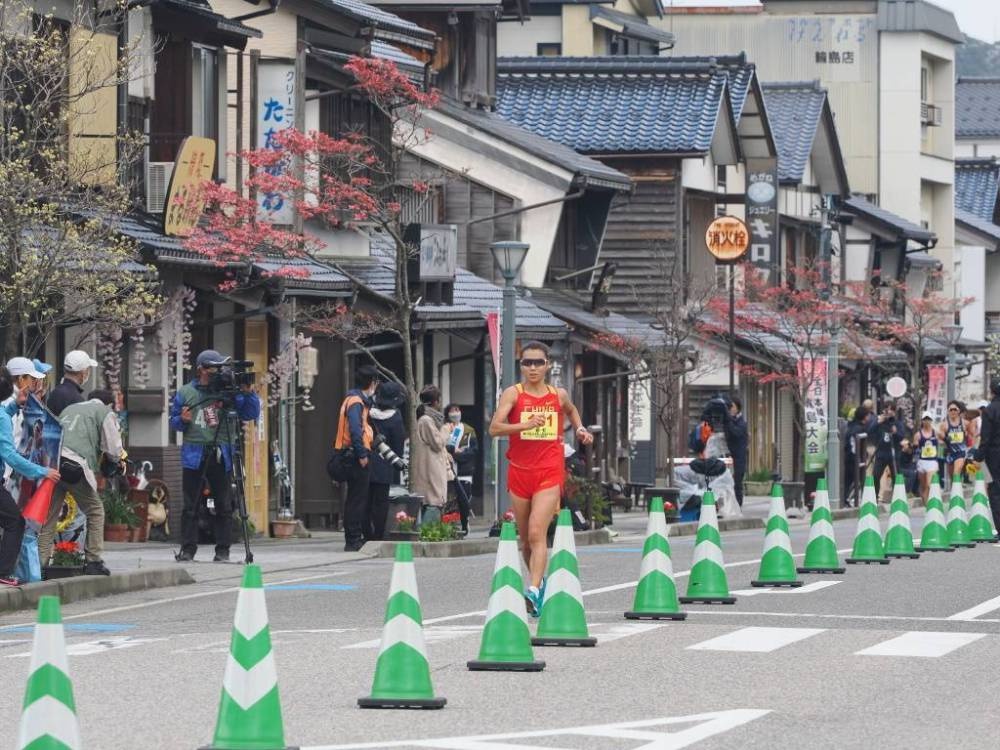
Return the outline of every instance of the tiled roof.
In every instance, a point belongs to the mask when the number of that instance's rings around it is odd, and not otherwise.
[[[663,59],[676,66],[713,66],[727,75],[729,79],[729,92],[735,120],[739,121],[749,93],[751,83],[756,71],[756,66],[748,61],[746,53],[742,52],[736,55],[694,56],[664,56]]]
[[[1000,226],[989,220],[983,219],[972,213],[956,208],[955,213],[956,222],[966,226],[972,230],[991,238],[1000,245]]]
[[[779,181],[797,184],[802,182],[810,157],[826,99],[826,91],[815,82],[803,83],[768,83],[763,86],[768,116],[779,154],[778,165]]]
[[[453,323],[459,320],[473,322],[477,325],[483,325],[487,313],[501,311],[503,289],[465,269],[457,268],[453,291],[453,305],[421,305],[416,308],[417,315],[424,319],[446,320]],[[388,299],[393,297],[395,288],[394,255],[392,248],[381,235],[375,234],[372,239],[372,257],[353,259],[344,259],[337,264],[347,272],[360,281],[372,292]],[[516,304],[517,324],[518,331],[545,336],[563,336],[567,330],[565,324],[527,299],[519,297]]]
[[[998,191],[998,178],[1000,178],[1000,163],[995,159],[957,159],[955,163],[955,204],[956,208],[976,216],[984,220],[992,222],[996,214]]]
[[[923,243],[929,242],[937,237],[934,233],[912,222],[874,204],[861,196],[852,196],[842,202],[843,207],[849,212],[867,219],[895,233],[901,238]]]
[[[664,344],[663,332],[654,329],[644,322],[610,311],[605,315],[594,313],[584,307],[586,301],[578,294],[570,294],[550,289],[531,289],[529,298],[540,307],[575,327],[587,329],[592,332],[614,334],[649,347],[653,347]]]
[[[1000,138],[1000,77],[996,78],[959,78],[955,86],[956,110],[955,137],[959,139],[986,138]]]
[[[669,59],[652,56],[631,57],[565,58],[507,58],[499,60],[497,81],[498,111],[503,117],[542,136],[585,153],[708,153],[726,95],[728,74],[708,65],[672,64]]]
[[[214,23],[216,29],[220,32],[246,38],[262,38],[262,32],[257,29],[248,26],[238,21],[230,19],[213,11],[209,3],[204,0],[158,0],[153,3],[176,9],[180,12],[196,16]]]
[[[584,178],[589,183],[624,191],[631,187],[631,181],[626,175],[596,160],[578,153],[571,148],[536,134],[507,120],[495,113],[473,108],[443,98],[436,109],[446,115],[482,131],[540,158],[564,168]]]
[[[383,39],[405,41],[427,49],[433,49],[434,45],[435,32],[423,28],[390,12],[375,7],[359,0],[318,0],[319,4],[332,8],[358,21],[375,26],[376,36]]]

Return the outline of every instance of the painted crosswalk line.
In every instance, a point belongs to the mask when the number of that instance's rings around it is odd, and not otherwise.
[[[857,655],[870,656],[894,656],[938,658],[985,637],[986,634],[916,631],[905,633],[854,653]]]
[[[721,636],[688,646],[687,650],[702,650],[768,653],[791,644],[825,632],[827,629],[808,628],[746,627]]]
[[[125,636],[101,639],[97,641],[92,641],[81,643],[75,643],[67,645],[66,652],[68,656],[85,656],[103,653],[113,650],[134,648],[146,644],[164,641],[168,638],[137,638]],[[21,653],[5,655],[6,658],[30,657],[30,651]]]
[[[742,598],[763,595],[795,596],[812,593],[843,583],[843,581],[819,581],[804,585],[798,588],[756,588],[732,591],[731,595]]]
[[[1000,596],[985,601],[971,608],[962,611],[948,617],[947,620],[965,621],[974,620],[984,614],[987,614],[1000,608]]]
[[[597,636],[599,644],[604,644],[632,636],[639,635],[665,627],[665,623],[623,623],[610,626],[606,632],[598,632]]]
[[[375,742],[352,744],[303,747],[302,750],[376,750],[380,748],[434,748],[445,750],[552,750],[556,748],[613,746],[622,750],[680,750],[703,740],[731,730],[767,715],[771,711],[762,709],[734,709],[686,716],[668,717],[610,724],[500,734]],[[595,740],[615,740],[614,744],[595,744]],[[585,744],[573,738],[588,738]],[[540,741],[531,744],[532,738]]]

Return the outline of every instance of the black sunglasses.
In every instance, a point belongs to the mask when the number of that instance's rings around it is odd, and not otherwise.
[[[538,367],[543,367],[547,362],[547,360],[543,358],[533,359],[535,358],[526,358],[520,360],[520,365],[525,368]]]

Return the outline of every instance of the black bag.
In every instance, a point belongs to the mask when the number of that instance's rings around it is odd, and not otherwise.
[[[353,449],[349,447],[341,449],[335,449],[327,463],[327,472],[332,481],[344,483],[348,481],[353,473],[355,463]]]
[[[84,478],[84,469],[79,463],[70,459],[64,457],[60,459],[59,472],[61,476],[61,481],[67,484],[76,484]]]

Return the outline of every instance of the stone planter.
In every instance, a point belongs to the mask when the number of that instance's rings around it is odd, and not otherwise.
[[[52,580],[79,576],[83,575],[84,569],[84,565],[74,566],[51,565],[53,566],[46,566],[42,568],[42,576],[43,580]]]
[[[128,542],[130,538],[130,532],[129,527],[125,524],[106,524],[104,530],[104,541],[109,542]]]
[[[386,535],[387,540],[392,541],[396,541],[419,542],[420,536],[419,530],[407,531],[393,530],[387,532]]]
[[[772,489],[773,483],[770,479],[765,481],[744,481],[744,494],[747,496],[770,496]]]
[[[271,536],[274,538],[286,539],[292,537],[297,525],[297,521],[293,519],[276,519],[271,521]]]
[[[785,502],[786,510],[794,510],[804,512],[804,490],[805,486],[804,482],[782,481],[781,485]]]

